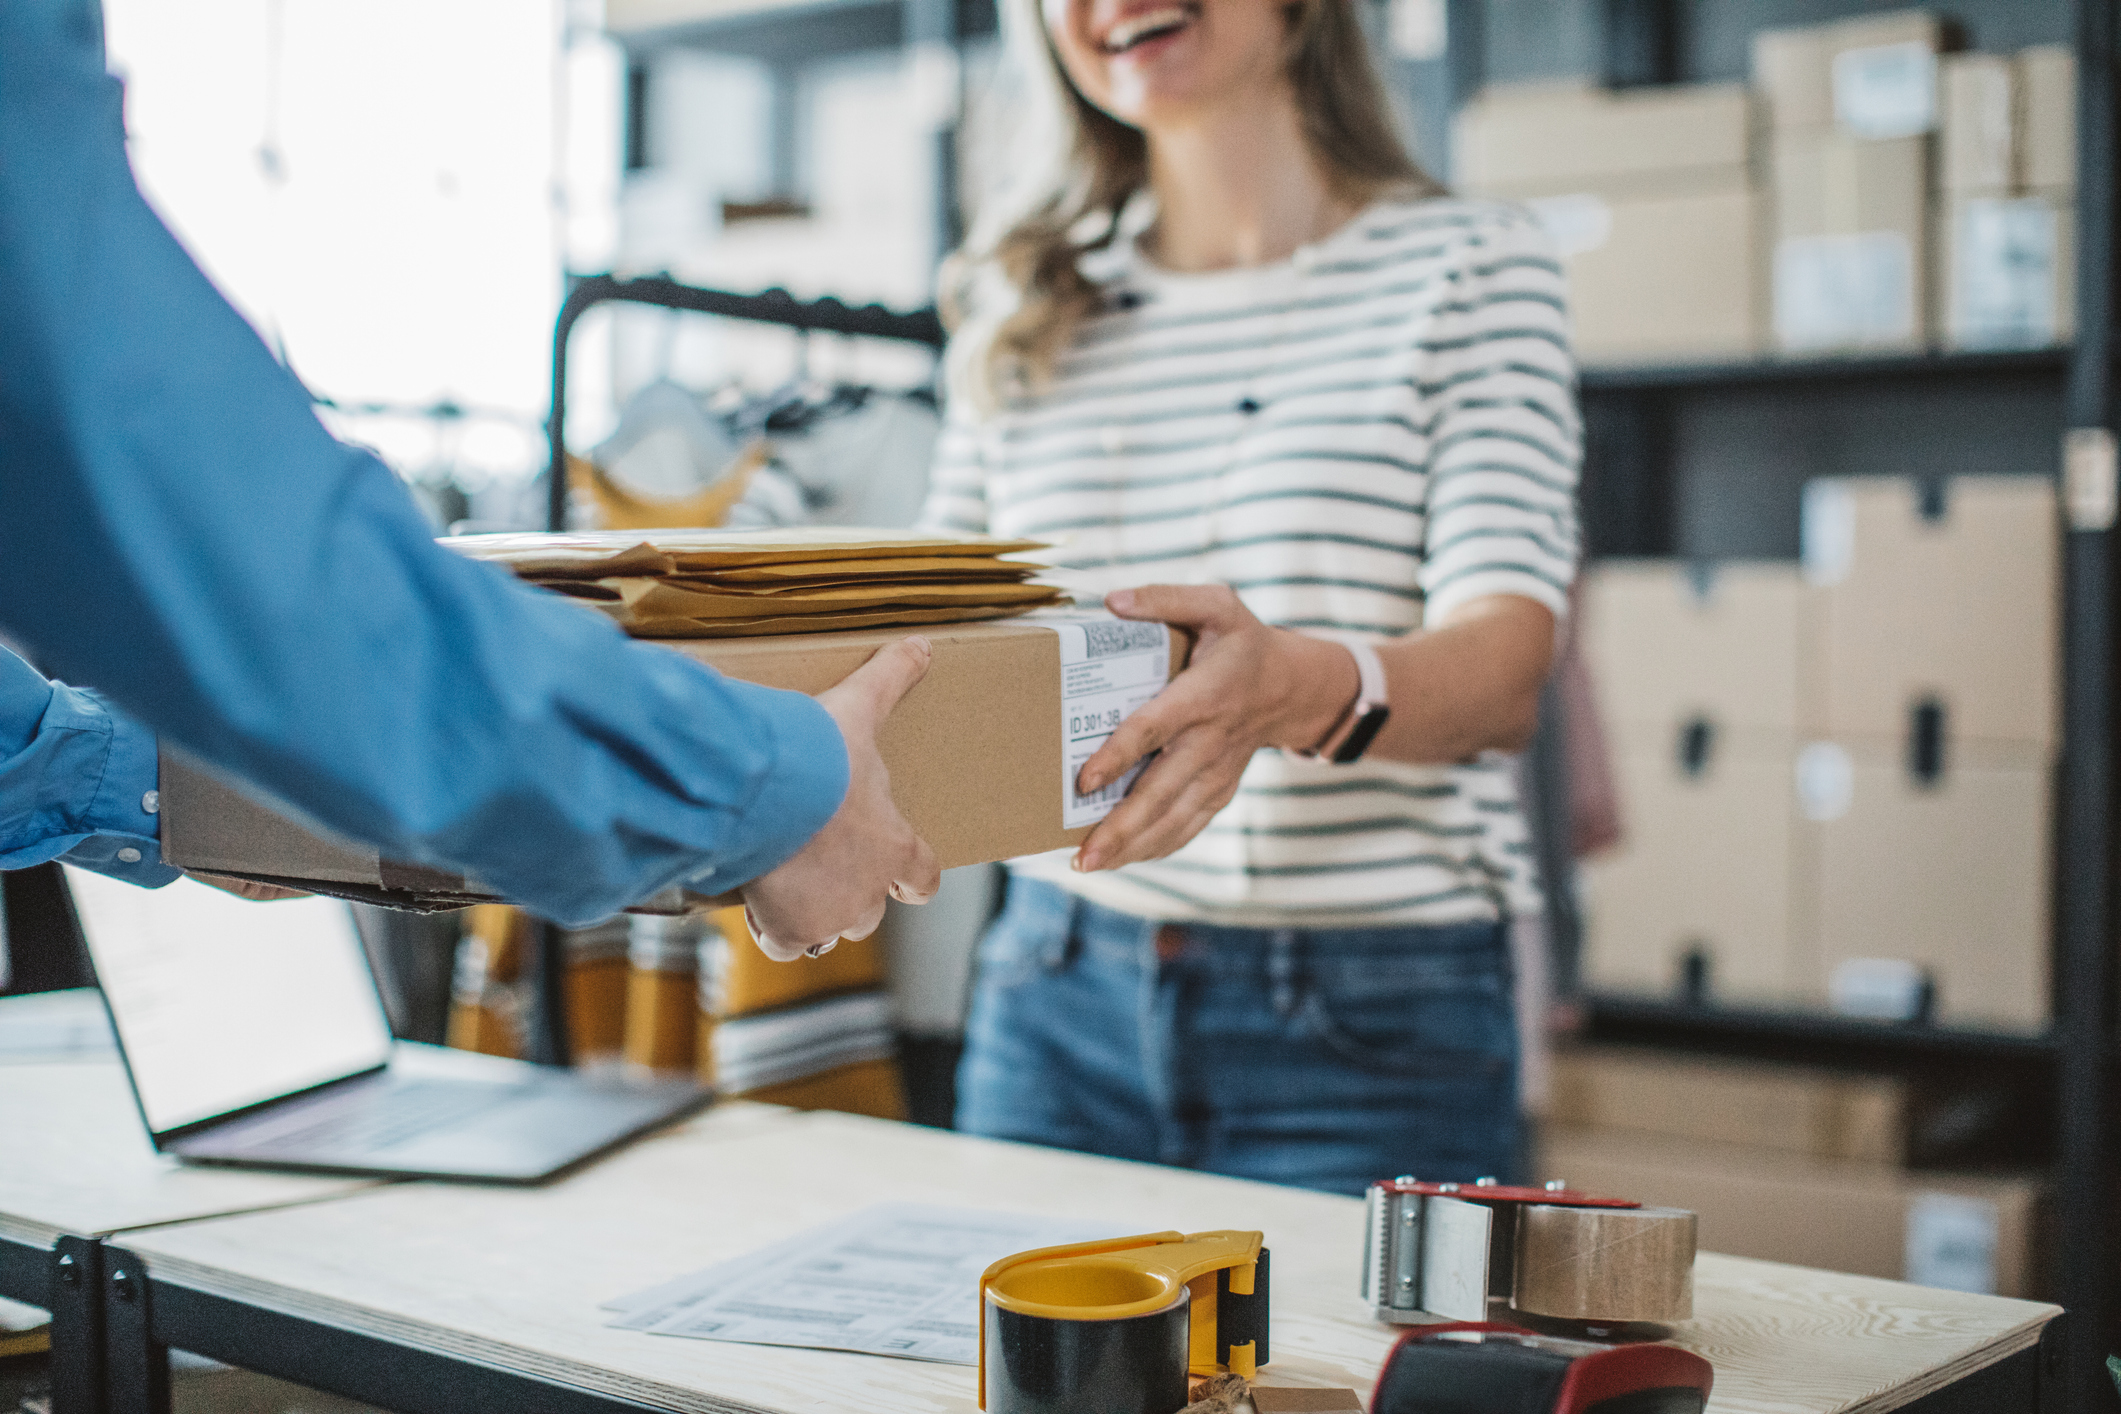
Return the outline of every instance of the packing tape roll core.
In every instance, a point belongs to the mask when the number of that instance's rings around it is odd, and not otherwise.
[[[1518,1232],[1514,1308],[1530,1314],[1571,1320],[1671,1324],[1691,1318],[1697,1221],[1694,1212],[1670,1208],[1589,1208],[1534,1204],[1523,1208]]]
[[[1188,1403],[1188,1367],[1190,1344],[1190,1292],[1182,1286],[1168,1306],[1146,1314],[1110,1319],[1062,1319],[1010,1310],[988,1293],[983,1305],[986,1350],[982,1407],[991,1414],[1174,1414]]]

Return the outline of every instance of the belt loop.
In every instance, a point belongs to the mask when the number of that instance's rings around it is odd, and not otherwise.
[[[1297,1005],[1297,964],[1296,949],[1298,934],[1294,929],[1278,929],[1270,933],[1267,966],[1271,1003],[1277,1015],[1284,1019],[1292,1015]]]

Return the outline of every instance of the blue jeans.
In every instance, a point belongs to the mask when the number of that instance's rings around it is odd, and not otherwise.
[[[1339,930],[1261,930],[1186,925],[1177,955],[1159,957],[1156,923],[1099,906],[1039,881],[1012,876],[1006,909],[984,938],[958,1082],[957,1126],[971,1133],[1355,1195],[1376,1179],[1406,1173],[1445,1181],[1515,1174],[1520,1138],[1510,960],[1501,923]]]

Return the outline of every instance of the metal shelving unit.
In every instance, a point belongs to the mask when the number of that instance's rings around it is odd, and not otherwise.
[[[2121,1041],[2114,1014],[2116,923],[2116,607],[2114,430],[2117,424],[2115,184],[2117,17],[2112,0],[2072,0],[2079,80],[2077,340],[2069,349],[1586,370],[1581,387],[1590,437],[1584,487],[1586,521],[1618,527],[1626,552],[1671,551],[1674,424],[1691,400],[1724,396],[1886,398],[1917,390],[1961,396],[2007,387],[2054,398],[2067,433],[2053,460],[2067,514],[2064,555],[2063,722],[2054,889],[2054,1021],[2042,1036],[1867,1022],[1816,1014],[1588,995],[1582,999],[1591,1036],[1712,1053],[1886,1068],[1994,1069],[2022,1076],[2053,1115],[2053,1293],[2069,1312],[2050,1358],[2048,1407],[2086,1413],[2121,1408],[2102,1361],[2121,1345],[2121,1265],[2112,1210],[2116,1181],[2115,1069]],[[1677,82],[1680,31],[1698,0],[1606,0],[1606,75],[1619,83]],[[1874,7],[1850,1],[1806,9],[1806,23]],[[1507,43],[1492,27],[1474,42]]]

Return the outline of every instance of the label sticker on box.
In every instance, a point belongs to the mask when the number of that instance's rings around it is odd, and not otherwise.
[[[1904,1279],[1918,1285],[1983,1294],[1996,1293],[2001,1223],[1997,1205],[1992,1201],[1955,1194],[1929,1192],[1916,1195],[1910,1202],[1905,1229]]]
[[[1778,342],[1788,352],[1818,351],[1910,342],[1916,335],[1916,261],[1907,235],[1895,229],[1851,234],[1796,238],[1780,242],[1775,253],[1773,319]]]
[[[1835,54],[1832,65],[1832,89],[1836,119],[1843,131],[1860,138],[1879,140],[1914,136],[1931,131],[1936,123],[1937,60],[1934,50],[1925,42],[1907,42],[1855,48]]]
[[[1088,797],[1076,794],[1076,782],[1080,769],[1127,717],[1162,691],[1169,678],[1171,644],[1169,627],[1159,623],[1142,623],[1101,616],[1049,624],[1058,634],[1062,685],[1062,827],[1069,830],[1102,821],[1128,792],[1146,761]]]
[[[2015,199],[1970,199],[1958,213],[1949,326],[1954,343],[1970,348],[2044,347],[2056,341],[2057,213],[2043,197]]]

